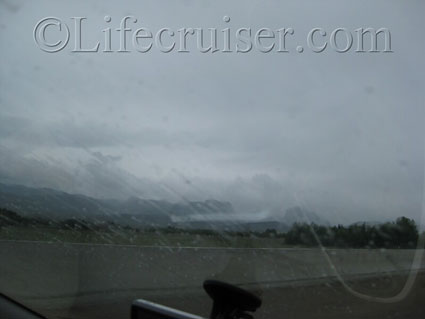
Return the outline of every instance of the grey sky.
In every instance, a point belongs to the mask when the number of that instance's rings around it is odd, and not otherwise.
[[[4,1],[0,2],[1,26],[0,99],[0,182],[52,187],[99,197],[120,197],[136,196],[174,200],[213,198],[230,201],[242,212],[268,212],[301,204],[337,222],[384,219],[405,215],[419,219],[422,208],[424,173],[424,43],[423,38],[425,5],[423,1],[293,1],[289,2],[275,1],[217,1],[166,1],[160,6],[157,1],[91,1],[73,1],[66,4],[55,1]],[[102,41],[104,27],[119,28],[119,22],[127,14],[140,19],[132,28],[147,27],[153,30],[166,27],[176,30],[182,27],[209,27],[294,28],[297,35],[292,42],[302,42],[310,29],[320,27],[331,31],[336,28],[385,27],[391,30],[394,53],[365,54],[325,52],[319,55],[311,52],[230,54],[218,53],[161,53],[156,50],[146,53],[79,54],[71,53],[73,42],[62,52],[49,54],[39,50],[32,37],[33,28],[40,19],[50,16],[58,17],[72,27],[72,16],[88,17],[83,32],[84,44],[91,46],[97,40]],[[113,18],[109,25],[102,19],[106,14]],[[224,15],[232,17],[227,25],[221,20]],[[114,33],[113,45],[117,45],[118,35]]]

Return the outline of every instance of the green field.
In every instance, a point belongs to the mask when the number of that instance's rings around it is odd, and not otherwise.
[[[235,234],[224,233],[206,234],[197,234],[190,232],[172,233],[160,230],[154,231],[139,231],[128,229],[110,230],[106,231],[59,229],[47,227],[31,227],[10,226],[4,227],[0,230],[0,240],[21,240],[51,242],[80,243],[107,244],[135,245],[140,246],[207,247],[225,247],[248,248],[276,248],[285,247],[285,243],[283,238],[266,238],[253,235],[249,236],[239,236]]]

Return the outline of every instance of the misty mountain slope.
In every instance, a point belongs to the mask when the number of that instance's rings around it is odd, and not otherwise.
[[[315,213],[298,207],[294,207],[284,210],[274,211],[272,215],[266,218],[251,220],[247,218],[240,212],[236,212],[231,203],[212,199],[201,201],[189,201],[173,203],[164,200],[144,199],[136,197],[131,197],[125,200],[113,199],[100,199],[78,194],[72,194],[47,188],[34,188],[18,185],[0,184],[0,207],[18,212],[24,216],[37,216],[56,220],[73,219],[100,220],[108,220],[125,225],[148,226],[171,226],[190,229],[215,229],[237,231],[254,231],[261,232],[271,229],[279,231],[285,231],[295,223],[314,223],[320,225],[329,225],[329,222]]]
[[[323,225],[327,226],[331,224],[324,218],[320,216],[316,213],[300,207],[296,206],[285,210],[281,209],[274,211],[273,214],[277,220],[287,225],[292,225],[295,223],[309,223],[307,224],[313,223],[319,225]]]
[[[33,188],[17,185],[10,185],[0,184],[0,206],[9,209],[14,209],[24,214],[38,215],[53,218],[76,218],[85,216],[108,215],[113,213],[110,207],[93,198],[82,195],[76,195],[46,188]]]
[[[126,200],[104,199],[99,199],[77,194],[70,194],[52,189],[42,188],[34,188],[18,185],[8,185],[0,183],[0,207],[17,211],[24,215],[33,215],[56,219],[78,218],[91,219],[103,219],[112,220],[124,223],[132,222],[139,223],[146,223],[166,225],[171,223],[173,216],[183,217],[192,215],[203,216],[210,214],[230,214],[234,213],[233,207],[230,203],[211,200],[192,202],[176,203],[172,203],[162,200],[141,199],[136,197],[131,197]]]

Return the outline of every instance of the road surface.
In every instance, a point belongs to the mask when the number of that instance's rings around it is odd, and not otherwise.
[[[254,249],[167,247],[148,247],[109,245],[71,244],[8,241],[0,241],[0,290],[52,318],[129,318],[129,306],[134,299],[143,298],[208,317],[211,301],[202,290],[202,282],[209,277],[240,285],[261,295],[264,301],[262,307],[256,314],[256,318],[372,318],[379,314],[392,318],[414,318],[425,313],[421,299],[425,300],[425,263],[423,259],[414,268],[420,271],[415,283],[402,300],[384,304],[360,299],[348,291],[347,287],[368,296],[391,297],[398,294],[405,284],[411,270],[414,254],[420,252],[415,250],[389,250],[335,249],[327,250],[329,260],[321,249]]]

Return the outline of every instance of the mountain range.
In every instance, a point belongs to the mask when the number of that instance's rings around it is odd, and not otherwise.
[[[172,226],[182,228],[215,229],[238,231],[264,231],[268,229],[274,229],[278,231],[285,231],[295,222],[313,222],[317,224],[329,224],[313,212],[306,211],[298,207],[291,208],[274,213],[273,218],[252,221],[234,217],[241,213],[235,211],[231,203],[212,199],[201,201],[188,201],[173,203],[164,200],[144,199],[132,197],[125,200],[111,199],[100,199],[78,194],[72,194],[48,188],[33,188],[20,185],[10,185],[0,183],[0,207],[14,211],[24,216],[32,216],[46,218],[54,220],[81,219],[96,221],[110,221],[125,225],[152,227],[161,227]]]

